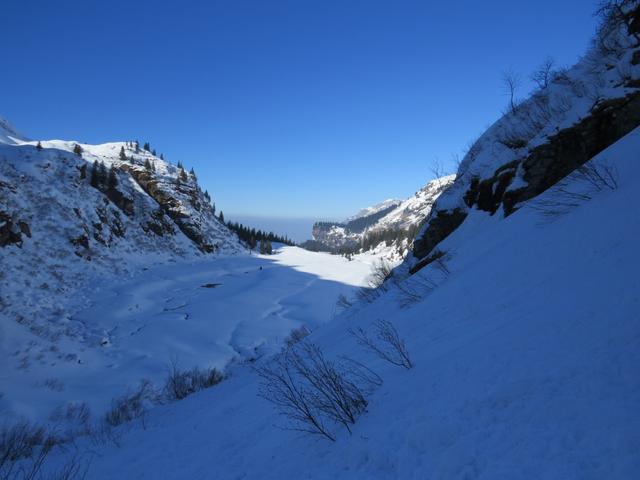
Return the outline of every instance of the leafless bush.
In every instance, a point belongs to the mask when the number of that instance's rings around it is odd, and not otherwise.
[[[336,303],[336,306],[345,310],[349,308],[353,305],[351,301],[343,294],[340,294]]]
[[[636,46],[640,44],[640,35],[637,31],[634,24],[634,10],[638,8],[638,0],[606,0],[600,2],[596,14],[600,19],[600,24],[596,36],[596,44],[601,51],[605,54],[612,55],[618,57],[624,52],[627,45]]]
[[[91,462],[82,458],[81,456],[73,456],[57,471],[51,476],[52,480],[82,480],[86,478],[88,473]]]
[[[285,339],[284,342],[286,348],[290,348],[297,344],[305,338],[311,333],[306,326],[303,325],[296,329],[293,329]]]
[[[145,416],[148,409],[148,405],[157,401],[158,395],[150,381],[144,379],[133,393],[113,399],[111,407],[104,416],[105,422],[110,426],[117,426],[126,422]]]
[[[555,62],[552,57],[547,57],[544,61],[531,75],[531,80],[535,82],[540,89],[546,89],[553,78]]]
[[[438,284],[428,277],[415,275],[401,281],[396,282],[396,286],[399,292],[400,307],[404,308],[408,307],[422,300],[438,286]]]
[[[552,218],[564,215],[580,205],[591,200],[598,193],[607,190],[616,190],[618,186],[618,175],[616,167],[604,160],[596,161],[592,160],[580,166],[565,178],[554,185],[543,198],[529,202],[528,207],[540,213],[545,217]]]
[[[60,392],[64,390],[64,383],[58,379],[54,378],[49,378],[44,381],[44,386],[45,386],[51,390],[56,392]]]
[[[56,443],[55,437],[49,434],[43,426],[36,425],[26,421],[20,421],[11,425],[5,425],[0,428],[0,480],[19,479],[34,479],[39,473],[46,458]]]
[[[369,303],[379,297],[383,292],[387,290],[385,282],[392,276],[393,270],[390,264],[381,259],[372,266],[372,270],[368,280],[368,286],[359,289],[356,295],[359,300]]]
[[[296,347],[288,350],[274,359],[271,363],[254,369],[262,379],[259,395],[276,406],[281,414],[292,422],[285,428],[322,436],[334,442],[335,438],[328,425],[332,423],[343,425],[351,434],[351,427],[356,421],[357,416],[365,411],[367,404],[363,384],[381,381],[371,370],[356,362],[346,362],[336,363],[327,359],[320,348],[313,344],[303,342]]]
[[[220,371],[215,368],[209,368],[202,370],[197,367],[185,371],[179,370],[177,361],[173,360],[169,366],[169,370],[164,389],[165,396],[169,401],[180,400],[200,390],[214,386],[221,382],[224,377]]]
[[[374,324],[375,338],[371,338],[367,332],[360,327],[349,332],[355,337],[359,344],[371,351],[384,360],[394,365],[410,369],[414,367],[404,341],[400,336],[393,324],[386,320],[377,320]]]
[[[510,149],[517,150],[526,147],[531,138],[534,136],[535,132],[533,127],[527,123],[528,116],[523,119],[517,121],[514,125],[513,123],[502,130],[502,131],[498,136],[498,142]]]
[[[374,264],[372,268],[372,272],[369,278],[369,285],[374,288],[378,288],[383,285],[386,280],[390,278],[393,272],[391,265],[387,262],[381,259],[378,263]]]
[[[508,69],[503,72],[502,81],[505,95],[509,97],[509,110],[511,113],[515,113],[517,109],[519,102],[516,97],[518,89],[522,86],[522,80],[519,74],[512,69]]]

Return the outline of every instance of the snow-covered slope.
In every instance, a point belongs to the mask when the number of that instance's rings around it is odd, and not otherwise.
[[[362,210],[357,214],[341,223],[321,222],[314,224],[312,232],[312,241],[308,246],[333,252],[354,253],[372,251],[378,256],[389,260],[398,261],[403,258],[411,241],[417,230],[427,218],[433,204],[440,194],[450,186],[456,176],[446,176],[430,182],[406,201],[388,200],[376,205]]]
[[[91,460],[90,478],[257,478],[482,479],[635,478],[640,469],[639,440],[640,377],[636,374],[640,360],[639,280],[636,271],[640,256],[635,240],[640,234],[640,211],[634,207],[640,183],[640,130],[635,130],[595,159],[614,159],[619,176],[618,189],[606,189],[552,221],[536,209],[522,208],[505,220],[474,209],[465,223],[445,240],[442,248],[452,253],[446,261],[448,274],[430,264],[400,284],[402,288],[391,285],[372,303],[355,306],[331,323],[315,331],[307,340],[320,346],[329,360],[345,354],[376,372],[384,382],[369,394],[367,408],[352,427],[352,434],[330,422],[336,442],[284,429],[289,423],[259,394],[259,378],[248,365],[238,365],[224,383],[179,402],[152,410],[144,420],[120,431],[121,438],[98,449],[87,439],[67,456],[80,454]],[[360,347],[348,331],[359,326],[370,331],[374,319],[390,319],[404,339],[415,366],[410,370],[396,367]],[[565,188],[579,192],[585,184],[572,178]],[[407,303],[407,292],[412,288],[421,292],[420,297]],[[554,191],[547,191],[539,199],[552,199]],[[258,366],[270,361],[261,357]]]
[[[0,364],[0,419],[9,415],[43,421],[75,404],[86,404],[92,413],[91,422],[99,420],[111,404],[112,400],[134,389],[144,380],[158,387],[163,386],[171,361],[183,371],[196,367],[225,369],[230,362],[237,362],[276,351],[294,328],[316,329],[333,317],[336,298],[341,294],[352,295],[354,289],[364,284],[372,266],[362,261],[348,261],[342,257],[308,252],[298,248],[281,246],[273,256],[231,255],[216,258],[200,257],[151,267],[128,278],[108,279],[81,293],[85,306],[50,326],[53,331],[61,324],[70,331],[49,340],[28,334],[22,326],[5,318],[0,326],[3,337]],[[60,419],[57,425],[61,432],[70,427]]]
[[[211,204],[192,176],[130,143],[112,143],[101,145],[79,144],[82,154],[73,153],[78,143],[57,140],[36,142],[22,141],[7,124],[2,123],[0,133],[0,298],[0,364],[3,370],[20,369],[26,379],[32,366],[79,361],[78,349],[91,348],[104,336],[103,326],[88,319],[80,319],[73,315],[86,304],[89,293],[101,285],[122,281],[150,265],[201,258],[207,255],[239,253],[243,250],[236,236],[215,218]],[[106,165],[102,173],[98,161]]]
[[[425,225],[414,243],[414,256],[410,262],[411,271],[416,271],[431,261],[431,254],[442,240],[462,225],[473,210],[480,210],[501,217],[509,216],[525,202],[541,193],[625,135],[640,125],[640,47],[638,39],[640,20],[640,6],[635,1],[628,2],[625,20],[617,18],[619,11],[614,9],[611,19],[604,22],[590,49],[576,65],[569,69],[548,73],[548,84],[533,93],[531,97],[507,113],[486,131],[470,148],[462,162],[453,185],[438,198]]]
[[[344,223],[348,223],[354,220],[374,215],[384,210],[388,210],[395,207],[399,206],[402,202],[401,200],[393,199],[388,199],[375,205],[365,208],[361,210],[356,214],[346,219]]]

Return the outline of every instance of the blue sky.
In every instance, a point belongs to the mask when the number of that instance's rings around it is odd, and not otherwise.
[[[435,159],[452,169],[452,155],[461,153],[467,143],[497,118],[507,101],[501,89],[501,72],[510,67],[525,77],[549,54],[560,64],[571,64],[584,52],[595,27],[594,2],[580,0],[417,2],[395,1],[151,1],[89,0],[49,1],[5,0],[0,35],[3,47],[0,113],[30,138],[65,138],[93,143],[133,139],[148,141],[169,160],[194,168],[224,215],[340,218],[386,198],[406,198],[432,178],[431,166]]]

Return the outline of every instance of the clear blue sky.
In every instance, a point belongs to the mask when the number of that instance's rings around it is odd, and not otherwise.
[[[561,64],[572,64],[584,51],[595,28],[594,3],[588,0],[393,1],[238,1],[4,0],[2,9],[0,91],[0,113],[30,138],[63,138],[95,143],[136,138],[150,143],[169,160],[192,166],[224,214],[340,218],[388,197],[406,198],[432,177],[430,166],[434,158],[451,167],[451,157],[498,117],[506,101],[501,90],[501,72],[510,66],[525,76],[549,54]]]

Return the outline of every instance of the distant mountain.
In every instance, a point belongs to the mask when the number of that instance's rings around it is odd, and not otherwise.
[[[318,222],[314,224],[312,231],[312,240],[304,243],[304,247],[313,250],[325,251],[348,254],[383,248],[385,256],[402,257],[406,251],[411,239],[426,219],[435,200],[454,181],[454,176],[446,176],[432,181],[405,201],[393,200],[387,200],[371,207],[363,209],[355,215],[342,222]]]
[[[244,250],[237,238],[216,216],[209,195],[200,188],[194,173],[189,173],[130,142],[121,142],[93,145],[57,140],[36,142],[24,140],[7,121],[0,122],[0,262],[3,266],[0,276],[0,313],[13,318],[41,336],[56,336],[63,332],[75,331],[79,335],[86,325],[73,325],[66,310],[59,307],[57,299],[77,298],[82,303],[82,289],[110,277],[128,275],[151,264],[223,253],[236,253]]]

